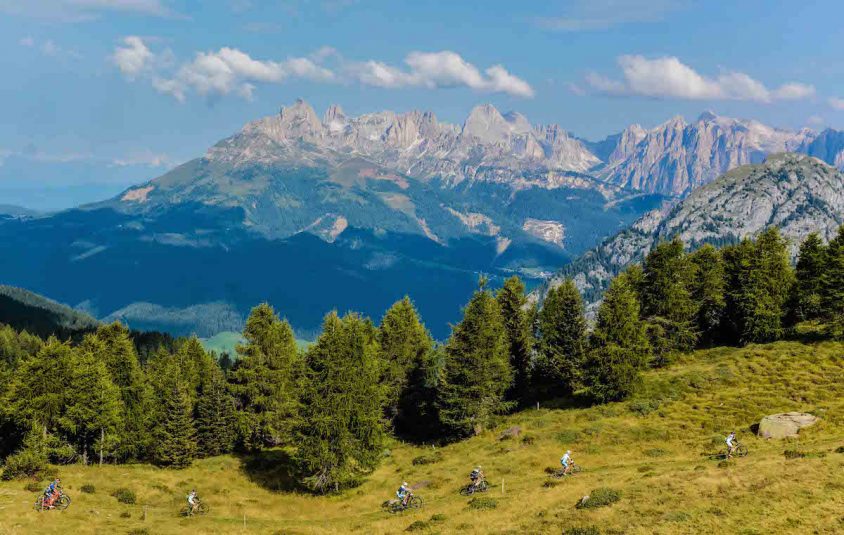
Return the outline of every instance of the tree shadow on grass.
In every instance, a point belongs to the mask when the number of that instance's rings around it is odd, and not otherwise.
[[[249,454],[244,454],[239,457],[241,470],[250,481],[268,490],[280,492],[303,491],[302,487],[298,484],[295,474],[295,464],[291,455],[286,451],[279,449],[271,449]]]

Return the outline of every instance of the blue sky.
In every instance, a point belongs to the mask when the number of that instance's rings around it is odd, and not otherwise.
[[[328,104],[339,103],[350,115],[380,110],[432,109],[442,121],[461,122],[473,105],[488,101],[503,110],[518,110],[536,123],[555,122],[575,134],[596,140],[636,122],[649,128],[679,113],[691,119],[707,108],[723,115],[757,119],[780,128],[844,128],[844,32],[840,31],[844,5],[839,2],[698,2],[691,0],[575,0],[564,2],[313,0],[0,0],[0,202],[51,210],[110,196],[131,184],[157,176],[174,165],[202,154],[208,146],[237,130],[244,122],[273,112],[301,96],[321,113]]]

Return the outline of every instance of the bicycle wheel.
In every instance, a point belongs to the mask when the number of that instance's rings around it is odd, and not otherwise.
[[[45,507],[44,502],[44,498],[43,496],[39,496],[36,500],[35,505],[35,509],[38,511],[44,511]]]
[[[479,492],[485,492],[488,490],[489,486],[487,482],[488,481],[482,480],[484,481],[481,481],[476,490]]]
[[[204,502],[200,502],[195,511],[198,514],[207,514],[209,510],[209,508]]]
[[[57,501],[55,505],[56,509],[63,510],[67,509],[71,503],[71,499],[66,495],[62,495]]]
[[[735,455],[739,457],[743,457],[747,456],[748,452],[747,447],[743,445],[739,445],[736,449],[735,451]]]
[[[421,497],[416,496],[412,496],[409,502],[407,507],[410,508],[417,509],[422,508],[423,504],[423,501]]]
[[[470,484],[466,486],[465,486],[460,489],[460,494],[464,496],[469,496],[473,494],[475,490],[474,485]]]
[[[574,474],[575,473],[580,473],[582,470],[581,466],[577,465],[574,465],[570,473]]]

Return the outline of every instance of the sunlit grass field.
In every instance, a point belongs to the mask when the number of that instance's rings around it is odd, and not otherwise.
[[[632,400],[603,406],[531,409],[502,419],[497,429],[443,449],[392,443],[381,465],[360,487],[323,498],[290,489],[285,452],[269,452],[261,460],[227,456],[204,460],[183,471],[162,470],[145,465],[92,467],[66,466],[55,467],[73,501],[68,511],[36,513],[33,506],[37,493],[25,490],[26,481],[0,482],[0,534],[48,532],[79,533],[403,533],[563,533],[571,528],[596,526],[602,534],[688,533],[844,533],[844,407],[844,345],[830,342],[809,345],[795,342],[697,351],[664,369],[647,373],[641,390]],[[820,422],[793,440],[767,441],[754,437],[750,427],[769,413],[804,410],[820,417]],[[395,515],[381,511],[381,505],[405,479],[426,502],[423,509]],[[481,464],[494,488],[484,494],[486,508],[477,508],[458,493],[473,465]],[[600,509],[576,509],[579,498],[602,486],[620,491],[620,501]],[[558,466],[558,458],[567,447],[585,471],[567,479],[550,482],[544,468]],[[751,452],[746,458],[722,463],[723,437],[733,428]],[[211,509],[206,517],[180,518],[187,492],[195,487]],[[121,504],[109,494],[118,487],[127,487],[137,494],[136,505]],[[519,436],[501,440],[502,431],[519,426]],[[784,450],[792,450],[806,456],[786,460]],[[85,483],[96,487],[93,495],[79,492]]]

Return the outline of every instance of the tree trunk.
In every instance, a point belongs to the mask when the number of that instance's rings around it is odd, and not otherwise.
[[[103,459],[104,437],[104,428],[101,428],[101,439],[99,457],[99,466],[101,467],[103,463]]]
[[[87,466],[88,464],[87,444],[86,442],[83,446],[83,456],[82,454],[83,465]]]

